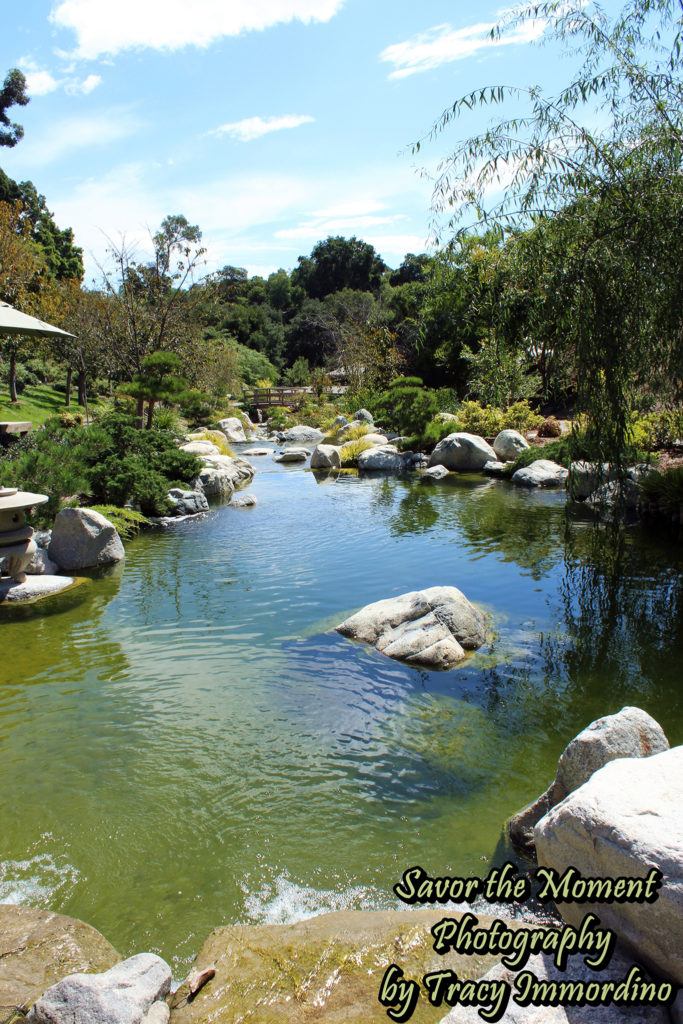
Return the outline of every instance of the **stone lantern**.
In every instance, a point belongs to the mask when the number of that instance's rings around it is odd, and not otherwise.
[[[5,558],[7,567],[6,572],[18,584],[24,583],[26,579],[25,569],[37,551],[37,547],[33,537],[34,532],[32,527],[25,523],[26,510],[49,500],[47,495],[19,491],[15,488],[7,488],[0,486],[0,559]]]

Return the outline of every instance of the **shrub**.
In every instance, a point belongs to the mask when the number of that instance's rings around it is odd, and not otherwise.
[[[294,424],[294,420],[288,408],[279,406],[275,406],[269,410],[268,419],[268,426],[273,430],[277,431],[286,429]]]
[[[191,389],[184,392],[178,396],[178,403],[184,415],[190,424],[200,426],[205,426],[209,424],[213,418],[214,414],[214,404],[211,397],[195,389]]]
[[[150,525],[149,520],[138,510],[128,507],[121,507],[106,504],[88,506],[93,510],[100,513],[114,525],[122,540],[126,541],[139,532],[142,527]]]
[[[649,473],[641,479],[640,484],[643,503],[652,507],[661,513],[668,516],[680,516],[683,508],[683,467],[679,466],[665,471],[654,471]]]
[[[466,432],[486,437],[494,437],[502,429],[503,415],[500,409],[492,406],[484,406],[476,401],[470,400],[462,403],[456,414],[457,419],[450,424],[451,432],[459,431]]]
[[[345,431],[343,438],[344,442],[349,442],[358,440],[371,432],[370,425],[364,422],[356,425],[355,424]]]
[[[364,451],[373,447],[372,443],[365,440],[362,437],[345,443],[339,450],[341,465],[346,468],[357,466],[358,457]]]
[[[200,436],[194,439],[208,441],[218,448],[220,454],[225,456],[234,457],[235,453],[230,446],[226,437],[218,430],[204,430]]]
[[[543,417],[532,410],[527,400],[523,400],[515,403],[502,413],[502,425],[501,429],[514,429],[520,432],[524,433],[537,428],[543,423]]]
[[[546,438],[556,438],[560,437],[562,432],[558,420],[553,416],[551,416],[544,420],[543,420],[538,429],[538,436]]]
[[[400,377],[392,381],[387,389],[379,395],[375,402],[375,411],[389,427],[401,434],[412,433],[421,433],[437,411],[438,405],[435,393],[425,388],[421,379],[416,377]]]

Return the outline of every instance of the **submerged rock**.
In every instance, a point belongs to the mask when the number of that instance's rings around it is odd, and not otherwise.
[[[496,461],[496,454],[491,447],[482,437],[464,432],[456,432],[449,435],[437,444],[432,453],[430,460],[430,466],[443,465],[450,470],[468,471],[482,469],[487,461]]]
[[[105,971],[120,960],[119,955],[106,939],[92,927],[78,920],[43,910],[0,903],[0,1020],[12,1019],[12,1012],[20,1007],[29,1007],[47,989],[66,976],[75,972]]]
[[[59,511],[54,523],[50,545],[48,551],[49,558],[63,570],[69,571],[109,564],[122,560],[125,556],[125,551],[117,530],[111,522],[98,512],[85,508],[64,508]]]
[[[527,466],[516,471],[511,478],[514,484],[529,487],[563,487],[569,473],[567,469],[550,460],[539,459]]]
[[[234,508],[246,508],[255,506],[257,503],[257,499],[251,494],[238,494],[231,499],[230,506]]]
[[[561,874],[573,866],[585,877],[619,878],[626,877],[648,878],[653,868],[661,871],[663,877],[653,902],[561,902],[557,905],[565,921],[577,927],[588,912],[599,916],[602,928],[611,928],[633,956],[678,985],[683,984],[683,797],[683,745],[645,758],[621,758],[608,762],[539,821],[534,831],[539,864],[550,867]]]
[[[141,953],[120,962],[102,974],[72,974],[50,988],[36,1001],[28,1019],[36,1024],[125,1024],[139,1024],[151,1007],[170,992],[172,978],[169,966],[159,957],[150,953]]]
[[[372,603],[348,618],[335,628],[343,635],[370,644],[387,656],[434,668],[448,668],[465,658],[465,649],[476,649],[485,642],[485,621],[483,613],[476,609],[456,587],[439,586]]]

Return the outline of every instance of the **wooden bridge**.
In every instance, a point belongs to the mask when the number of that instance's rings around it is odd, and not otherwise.
[[[281,386],[275,387],[245,389],[242,399],[244,406],[260,410],[279,406],[290,408],[303,398],[314,394],[314,389],[310,387]],[[324,394],[339,394],[344,392],[345,388],[337,386],[324,387]]]

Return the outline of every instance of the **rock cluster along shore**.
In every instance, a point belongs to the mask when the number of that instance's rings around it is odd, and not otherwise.
[[[187,979],[171,991],[171,970],[159,956],[143,952],[123,961],[109,943],[89,925],[60,915],[18,906],[0,905],[0,1020],[11,1024],[143,1024],[232,1024],[238,1019],[263,1024],[385,1024],[391,1000],[378,1001],[388,966],[394,964],[419,987],[425,976],[447,972],[482,995],[480,1000],[450,1000],[431,1006],[425,990],[415,993],[415,1024],[478,1024],[496,985],[518,993],[523,970],[542,982],[621,983],[634,972],[663,991],[683,982],[683,747],[670,749],[658,724],[639,708],[626,708],[591,724],[564,749],[554,785],[566,794],[534,824],[538,864],[554,871],[556,880],[577,867],[580,879],[642,879],[641,888],[656,878],[656,899],[644,903],[611,899],[577,903],[559,891],[554,894],[562,918],[578,932],[587,913],[595,913],[600,928],[614,929],[619,947],[597,970],[589,970],[577,950],[560,971],[551,953],[537,952],[515,971],[501,962],[501,954],[455,947],[436,948],[434,927],[446,917],[455,931],[464,926],[466,912],[443,906],[396,911],[336,911],[290,925],[232,925],[215,929],[203,944]],[[607,1004],[589,1005],[522,1005],[511,998],[502,1020],[523,1024],[681,1024],[680,1007]],[[514,933],[542,927],[539,923],[488,917],[476,905],[476,930]],[[550,949],[559,941],[561,925],[544,922]],[[448,857],[448,851],[435,851],[435,858]]]

